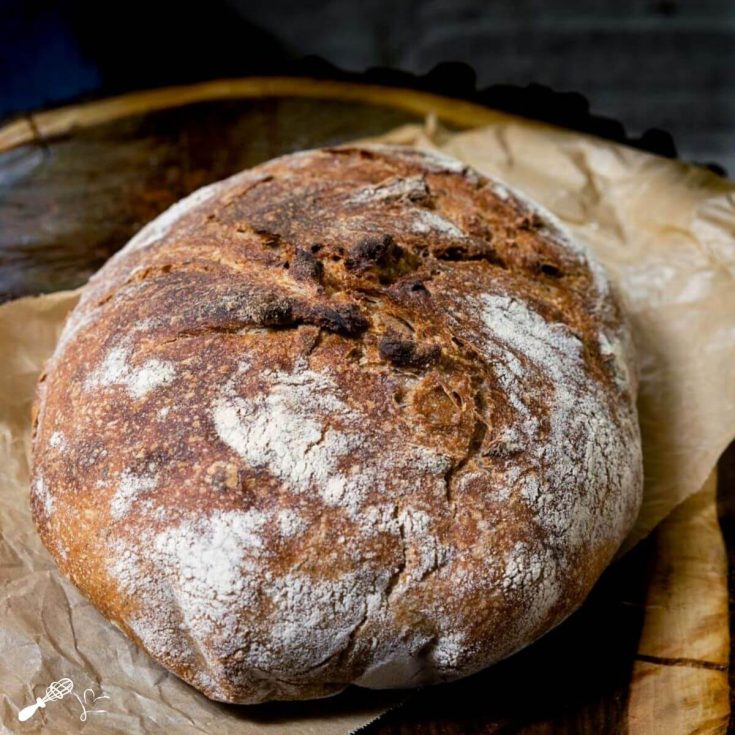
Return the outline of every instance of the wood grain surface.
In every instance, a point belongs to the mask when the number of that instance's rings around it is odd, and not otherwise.
[[[421,93],[299,80],[250,80],[218,82],[129,96],[23,118],[0,131],[0,301],[78,286],[145,223],[193,189],[279,154],[382,133],[433,112],[449,127],[469,127],[494,118],[494,111]],[[581,610],[531,648],[470,679],[408,694],[407,703],[369,726],[370,733],[479,733],[570,734],[724,733],[728,728],[731,650],[727,634],[728,599],[727,568],[734,559],[735,503],[731,497],[735,471],[735,453],[731,447],[719,465],[719,487],[714,474],[703,491],[682,506],[652,536],[606,572]]]

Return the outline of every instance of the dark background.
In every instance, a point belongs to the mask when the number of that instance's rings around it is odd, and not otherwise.
[[[237,75],[310,72],[316,67],[303,57],[313,54],[345,71],[362,72],[371,67],[382,66],[423,75],[442,61],[463,61],[476,73],[476,86],[544,84],[559,92],[574,91],[587,97],[592,113],[621,121],[633,138],[654,127],[670,132],[683,159],[714,163],[735,172],[735,2],[731,0],[576,0],[561,3],[536,0],[273,0],[254,2],[243,0],[95,2],[48,0],[0,0],[0,120],[42,107],[142,88]],[[474,82],[467,69],[455,69],[456,80],[444,78],[442,91],[466,97]],[[323,75],[330,76],[338,71],[321,65]],[[564,106],[558,98],[551,105]]]

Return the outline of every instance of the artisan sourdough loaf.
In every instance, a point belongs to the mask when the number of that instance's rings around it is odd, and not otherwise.
[[[448,158],[394,146],[328,148],[286,156],[201,189],[150,223],[89,281],[38,384],[33,442],[32,510],[40,535],[60,568],[98,608],[164,666],[215,700],[238,703],[323,697],[353,684],[375,688],[413,686],[465,677],[529,644],[577,609],[635,521],[642,489],[641,448],[635,407],[636,377],[628,331],[600,267],[548,214],[518,194]]]

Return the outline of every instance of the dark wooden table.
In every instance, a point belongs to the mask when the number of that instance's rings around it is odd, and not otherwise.
[[[328,99],[280,93],[249,97],[219,93],[176,91],[125,102],[24,118],[0,131],[0,301],[79,286],[150,219],[193,189],[282,153],[382,133],[399,125],[422,120],[422,96],[336,92]],[[509,660],[467,680],[409,694],[405,704],[369,726],[366,732],[387,735],[397,733],[493,733],[618,735],[626,732],[627,697],[643,619],[643,609],[651,555],[650,542],[644,542],[605,574],[582,609],[544,639]],[[731,564],[735,561],[735,447],[731,446],[719,465],[719,511]],[[448,102],[443,108],[443,122],[460,128],[482,120],[483,111]]]

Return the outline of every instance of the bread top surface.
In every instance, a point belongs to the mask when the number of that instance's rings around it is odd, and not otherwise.
[[[643,481],[635,404],[636,382],[628,332],[602,272],[547,213],[512,191],[443,156],[384,146],[351,146],[285,156],[200,190],[148,225],[90,280],[39,383],[33,447],[32,510],[42,538],[60,567],[99,608],[167,667],[214,699],[242,702],[325,696],[356,682],[367,687],[406,686],[456,678],[485,667],[537,638],[577,608],[612,557],[637,515]]]

